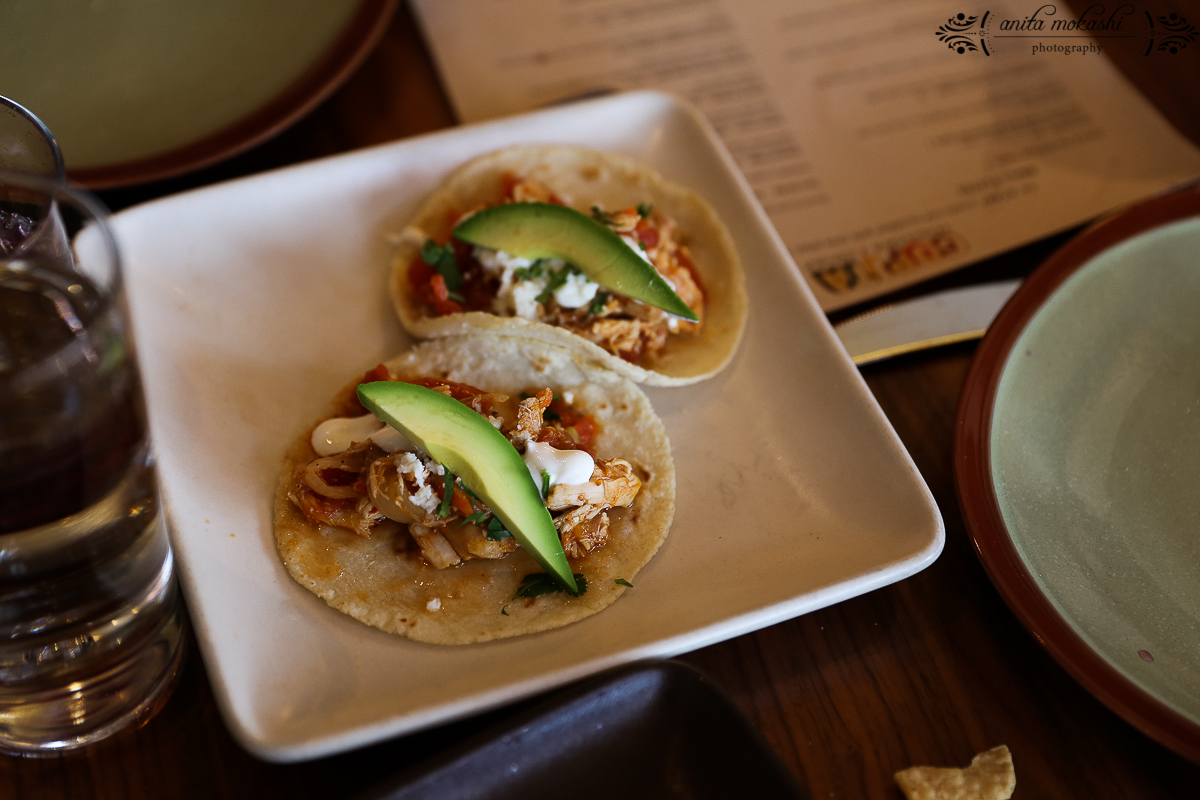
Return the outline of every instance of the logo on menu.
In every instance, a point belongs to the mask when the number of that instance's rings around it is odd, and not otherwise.
[[[1000,40],[1009,40],[1004,45],[1028,47],[1031,54],[1095,54],[1103,51],[1106,39],[1137,39],[1144,56],[1161,54],[1174,55],[1194,44],[1200,36],[1200,29],[1176,12],[1156,15],[1149,11],[1137,9],[1131,2],[1113,5],[1092,4],[1077,19],[1060,12],[1055,4],[1043,4],[1024,17],[1004,18],[987,11],[974,15],[959,12],[934,32],[937,38],[956,54],[980,53],[984,56],[993,56]]]
[[[805,267],[817,282],[831,293],[838,294],[849,291],[865,283],[879,281],[923,268],[948,258],[965,254],[969,249],[966,239],[950,229],[940,228],[931,231],[880,243],[855,252],[807,263]]]

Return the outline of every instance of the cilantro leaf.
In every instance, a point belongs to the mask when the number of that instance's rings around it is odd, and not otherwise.
[[[437,512],[438,518],[447,518],[452,512],[453,489],[456,479],[449,469],[443,467],[445,471],[444,493]]]
[[[486,535],[489,540],[496,541],[506,538],[511,538],[512,534],[508,530],[504,528],[503,523],[497,517],[493,516],[486,525],[487,534]]]
[[[479,511],[467,516],[457,527],[461,527],[466,524],[483,525],[490,515],[488,511]]]
[[[552,274],[545,288],[535,299],[539,303],[545,303],[557,289],[565,285],[570,275],[580,271],[572,265],[567,264],[560,270]]]
[[[456,289],[462,284],[463,279],[458,267],[453,248],[449,243],[440,247],[431,240],[426,240],[422,247],[420,255],[421,259],[434,268],[443,278],[448,290]],[[461,297],[454,298],[461,301]]]
[[[588,315],[595,315],[601,313],[604,309],[607,303],[609,296],[607,292],[597,292],[588,307]]]
[[[488,510],[484,510],[473,513],[464,519],[457,527],[470,523],[483,528],[487,539],[494,541],[498,541],[505,538],[511,538],[512,535],[498,518]],[[466,489],[459,483],[459,489]]]
[[[513,598],[526,597],[530,598],[538,596],[566,591],[557,584],[551,576],[546,573],[534,573],[525,576]],[[579,590],[572,596],[578,596],[587,592],[587,582],[582,574],[573,574]]]
[[[513,273],[518,280],[528,280],[541,277],[545,271],[545,263],[544,259],[535,259],[529,267],[519,268],[515,269]]]
[[[421,259],[431,266],[436,267],[443,252],[443,248],[435,243],[432,239],[427,239],[423,244],[420,253]]]
[[[593,219],[605,224],[611,224],[616,212],[605,212],[597,205],[593,205],[591,208],[591,214]]]
[[[551,481],[551,476],[547,470],[542,470],[541,473],[542,482],[541,491],[543,500],[547,499],[551,489],[550,485]]]
[[[642,218],[647,219],[651,216],[653,209],[653,204],[640,203],[636,207],[637,212]]]
[[[614,583],[620,585],[631,588],[634,586],[626,580],[622,578],[618,578],[614,579]]]

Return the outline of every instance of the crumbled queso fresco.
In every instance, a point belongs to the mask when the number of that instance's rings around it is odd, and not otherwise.
[[[528,319],[537,319],[538,298],[546,289],[554,275],[568,266],[560,259],[541,259],[542,269],[535,274],[528,272],[535,262],[531,260],[489,248],[475,247],[474,256],[489,275],[500,278],[500,285],[493,302],[493,312],[500,315],[513,315]],[[581,273],[573,272],[566,277],[566,281],[551,294],[561,308],[580,308],[592,302],[600,287]]]
[[[420,489],[410,497],[414,504],[431,514],[436,514],[440,501],[432,487],[425,481],[429,477],[430,471],[417,455],[407,451],[397,460],[397,468],[400,474],[411,476],[414,482]],[[439,464],[434,463],[432,471],[439,475],[444,475],[444,468]]]

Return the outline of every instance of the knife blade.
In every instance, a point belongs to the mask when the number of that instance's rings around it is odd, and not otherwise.
[[[982,337],[990,323],[1022,281],[1018,279],[952,289],[894,304],[882,306],[843,321],[833,327],[855,364],[861,365],[906,353]]]

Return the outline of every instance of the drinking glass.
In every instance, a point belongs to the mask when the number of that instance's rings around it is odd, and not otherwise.
[[[0,170],[0,749],[37,754],[88,744],[132,722],[147,719],[162,703],[182,661],[183,619],[149,445],[142,393],[129,327],[117,247],[102,207],[91,196],[44,177]]]

